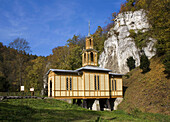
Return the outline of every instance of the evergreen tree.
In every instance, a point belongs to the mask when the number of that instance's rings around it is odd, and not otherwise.
[[[143,71],[143,73],[145,73],[149,71],[150,71],[149,65],[150,67],[150,62],[148,58],[145,54],[142,54],[140,58],[140,69],[144,70]]]
[[[127,63],[126,61],[128,68],[129,66],[129,69],[130,71],[136,67],[135,65],[135,61],[132,56],[128,58],[127,59]]]

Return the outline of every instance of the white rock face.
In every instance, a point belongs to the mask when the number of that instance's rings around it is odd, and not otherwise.
[[[123,98],[116,98],[115,102],[114,103],[114,109],[112,110],[117,110],[118,106],[123,100]]]
[[[144,11],[145,10],[140,10],[138,11],[131,12],[131,11],[119,14],[115,20],[115,24],[114,28],[111,28],[111,29],[108,33],[109,38],[105,41],[104,46],[104,50],[101,54],[99,58],[99,63],[100,67],[107,68],[111,69],[113,73],[122,73],[124,74],[130,71],[126,63],[128,57],[129,58],[131,56],[135,59],[136,63],[136,67],[140,65],[140,50],[136,45],[133,38],[129,37],[130,33],[129,34],[129,30],[133,29],[136,33],[138,30],[142,30],[144,32],[148,30],[149,26],[146,15]],[[154,48],[153,47],[156,40],[152,38],[149,38],[150,42],[147,43],[147,46],[143,48],[144,51],[146,55],[149,59],[155,55],[156,53],[156,49]]]
[[[99,100],[95,100],[92,106],[92,110],[96,111],[100,111],[100,107]]]

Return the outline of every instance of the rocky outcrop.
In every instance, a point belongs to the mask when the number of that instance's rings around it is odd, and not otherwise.
[[[104,45],[104,50],[101,54],[99,58],[99,63],[100,67],[107,68],[111,69],[113,73],[122,73],[124,74],[128,72],[130,70],[129,69],[126,63],[128,57],[129,58],[131,56],[135,59],[136,63],[136,67],[140,65],[140,50],[136,45],[133,38],[129,36],[130,34],[129,30],[133,29],[136,33],[140,30],[143,32],[149,31],[148,30],[150,25],[149,24],[147,20],[146,14],[144,10],[140,10],[138,11],[131,12],[131,11],[119,14],[115,20],[115,24],[113,29],[112,27],[111,29],[108,33],[108,38],[105,42]],[[148,57],[149,59],[155,55],[156,53],[156,51],[154,47],[153,47],[156,40],[150,37],[146,47],[143,47],[142,49]]]
[[[117,110],[118,109],[118,105],[123,101],[123,98],[116,98],[115,102],[114,103],[114,110]]]

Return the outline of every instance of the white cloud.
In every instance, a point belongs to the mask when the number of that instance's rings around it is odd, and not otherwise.
[[[88,7],[91,3],[84,0],[83,2],[80,0],[23,0],[5,1],[7,2],[1,2],[0,7],[0,40],[12,40],[18,37],[26,38],[27,41],[29,41],[30,45],[33,49],[39,48],[43,45],[48,45],[49,48],[56,47],[58,43],[58,45],[64,45],[69,38],[72,38],[73,34],[84,34],[88,33],[88,21],[90,20],[92,24],[91,25],[92,34],[97,27],[97,26],[101,24],[105,18],[99,19],[99,15],[103,15],[103,11],[107,10],[108,7],[102,6],[103,10],[95,10],[98,3],[102,2],[97,0],[92,0],[92,3],[96,6],[92,6]],[[119,5],[118,0],[113,0],[114,5],[113,6],[114,8],[115,2]],[[112,3],[112,0],[103,0],[104,2],[108,2]]]

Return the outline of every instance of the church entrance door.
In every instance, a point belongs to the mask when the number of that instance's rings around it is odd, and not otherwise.
[[[50,97],[52,97],[52,81],[50,79]]]

